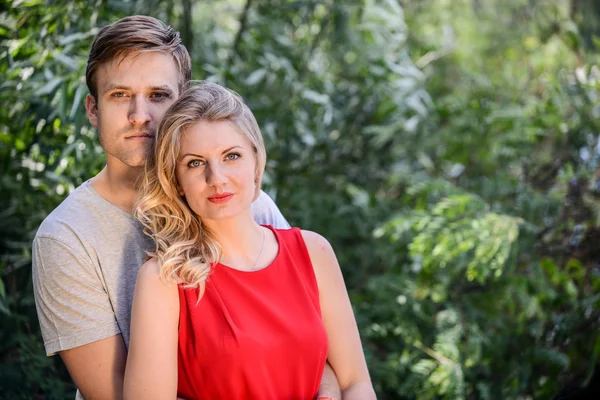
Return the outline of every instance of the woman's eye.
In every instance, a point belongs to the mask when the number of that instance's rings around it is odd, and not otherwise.
[[[240,154],[236,153],[231,153],[226,156],[226,160],[233,161],[239,158],[240,156]]]
[[[188,167],[192,168],[196,168],[202,165],[204,163],[200,160],[193,160],[188,163]]]

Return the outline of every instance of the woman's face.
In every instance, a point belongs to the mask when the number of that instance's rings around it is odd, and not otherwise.
[[[179,191],[186,199],[191,209],[203,220],[220,220],[233,217],[250,208],[256,189],[256,158],[251,144],[247,138],[237,131],[235,127],[227,121],[211,122],[201,121],[186,130],[181,139],[180,148],[176,171],[176,175],[180,186]]]

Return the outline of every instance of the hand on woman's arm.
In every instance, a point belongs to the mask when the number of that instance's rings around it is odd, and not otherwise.
[[[302,231],[303,235],[315,272],[319,289],[322,318],[328,335],[329,346],[328,361],[334,371],[340,386],[343,400],[364,400],[377,399],[370,379],[356,323],[353,312],[340,268],[332,248],[327,240],[314,232]]]
[[[123,395],[125,400],[152,399],[175,399],[177,394],[177,358],[179,303],[177,287],[176,283],[164,284],[159,277],[159,266],[155,260],[149,260],[140,269],[137,279],[132,309],[130,343],[126,366]]]
[[[341,399],[341,394],[340,389],[335,373],[329,364],[330,363],[326,363],[323,373],[321,382],[318,393],[318,398],[324,397],[328,397],[336,399]]]

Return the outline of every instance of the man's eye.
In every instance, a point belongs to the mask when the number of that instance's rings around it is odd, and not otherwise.
[[[168,93],[160,92],[155,92],[157,93],[152,93],[151,98],[156,99],[163,100],[161,99],[166,99],[170,97]]]
[[[226,156],[226,160],[233,161],[237,159],[240,158],[241,155],[238,153],[231,153]]]
[[[125,97],[125,93],[123,92],[115,92],[111,94],[111,97],[118,98],[120,98]]]
[[[204,164],[203,163],[201,160],[192,160],[186,165],[191,168],[196,168]]]

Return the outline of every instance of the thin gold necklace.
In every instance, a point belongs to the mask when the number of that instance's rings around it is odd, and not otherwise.
[[[254,271],[263,252],[265,243],[265,233],[264,228],[260,227],[261,230],[263,234],[262,237],[262,244],[261,249],[255,263],[251,269],[250,272],[252,272]]]

